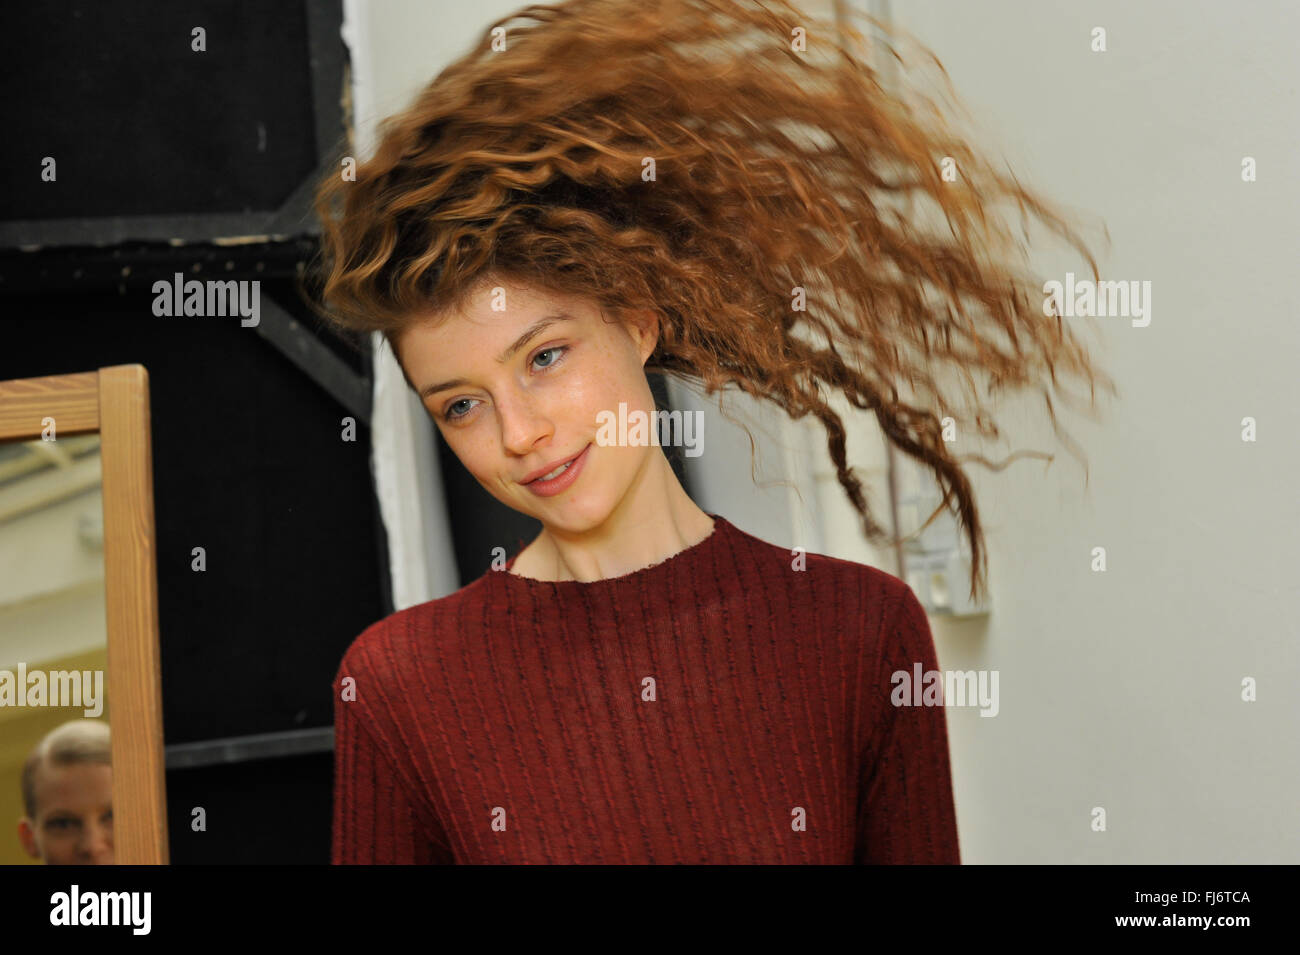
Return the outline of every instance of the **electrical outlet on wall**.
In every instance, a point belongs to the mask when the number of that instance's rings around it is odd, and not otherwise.
[[[969,596],[971,565],[969,545],[959,529],[955,515],[946,507],[924,530],[916,530],[939,507],[942,497],[937,484],[927,472],[917,472],[909,493],[899,498],[898,511],[903,530],[914,534],[903,546],[905,570],[904,578],[928,612],[935,615],[968,616],[990,612],[986,599],[972,601]]]

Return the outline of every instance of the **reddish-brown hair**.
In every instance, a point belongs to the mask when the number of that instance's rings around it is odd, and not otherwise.
[[[1058,431],[1051,392],[1071,376],[1114,390],[1058,316],[1044,316],[1042,284],[1025,269],[1026,251],[994,206],[1013,202],[1026,232],[1031,214],[1082,252],[1098,280],[1096,260],[1060,215],[970,148],[933,101],[902,85],[891,91],[883,67],[901,71],[900,33],[865,16],[875,36],[813,18],[783,0],[574,0],[555,6],[530,6],[487,27],[474,49],[441,73],[407,109],[385,121],[374,157],[321,183],[316,202],[323,229],[319,293],[332,323],[355,332],[382,331],[391,344],[409,322],[452,312],[485,283],[506,279],[591,299],[607,314],[649,308],[660,317],[660,341],[646,366],[714,391],[731,385],[778,405],[794,420],[811,414],[823,425],[838,478],[873,541],[891,540],[870,513],[860,481],[846,460],[844,423],[825,398],[837,391],[855,408],[873,410],[888,442],[933,470],[947,505],[954,499],[972,550],[971,596],[986,587],[982,530],[963,459],[1001,468],[979,455],[953,456],[942,437],[944,416],[995,439],[1001,433],[978,399],[977,375],[988,393],[1039,388]],[[976,402],[968,410],[937,380],[947,374]]]

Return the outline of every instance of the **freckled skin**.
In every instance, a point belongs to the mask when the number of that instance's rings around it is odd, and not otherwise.
[[[19,837],[27,854],[51,865],[106,865],[114,863],[112,811],[112,771],[110,765],[84,763],[65,766],[43,765],[36,777],[36,818],[23,817],[18,826]]]
[[[397,355],[415,389],[458,377],[470,382],[426,397],[424,403],[449,447],[479,483],[497,500],[542,522],[544,532],[518,556],[513,572],[545,579],[592,579],[629,571],[681,549],[711,531],[711,520],[688,498],[659,446],[601,446],[596,443],[600,412],[617,413],[621,401],[630,415],[638,409],[652,416],[656,405],[643,369],[657,342],[658,326],[653,311],[627,313],[621,322],[585,298],[551,293],[502,281],[481,287],[459,311],[413,324],[394,341]],[[555,497],[539,497],[520,482],[532,472],[591,444],[576,484]],[[561,311],[574,317],[551,324],[501,365],[496,358],[537,320]],[[505,311],[493,310],[492,285],[504,288]]]

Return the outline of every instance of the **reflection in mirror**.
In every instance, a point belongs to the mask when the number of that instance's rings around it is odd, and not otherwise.
[[[0,444],[0,864],[110,864],[114,862],[107,687],[107,642],[103,545],[103,515],[99,435],[93,434]]]

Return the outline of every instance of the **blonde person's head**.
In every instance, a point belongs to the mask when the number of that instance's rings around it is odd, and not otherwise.
[[[19,822],[19,837],[29,855],[51,864],[111,864],[113,860],[110,728],[106,722],[80,718],[61,725],[42,738],[24,762],[21,779],[25,817]]]

